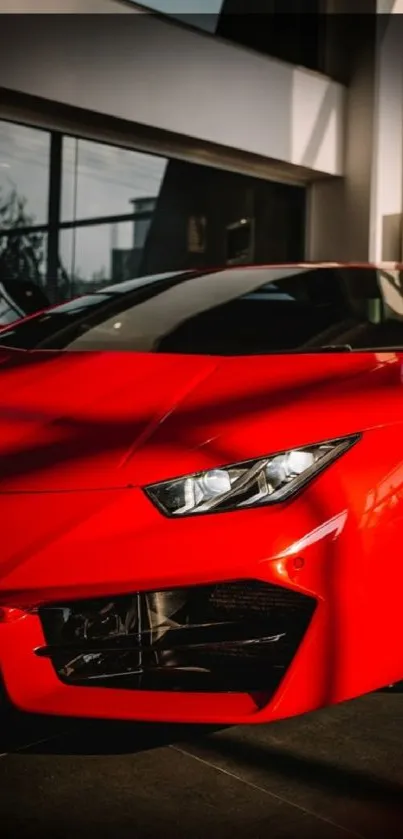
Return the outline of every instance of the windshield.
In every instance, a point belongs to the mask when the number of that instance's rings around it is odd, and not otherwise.
[[[145,277],[89,294],[12,325],[0,333],[0,345],[24,349],[41,349],[75,351],[125,351],[221,355],[246,355],[289,352],[403,349],[403,284],[399,271],[380,271],[369,268],[317,267],[289,267],[277,268],[255,267],[251,268],[233,268],[202,273],[186,272]]]

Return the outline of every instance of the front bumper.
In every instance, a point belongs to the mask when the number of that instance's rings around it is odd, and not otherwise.
[[[188,723],[263,723],[312,710],[401,679],[401,664],[394,646],[384,644],[384,637],[396,637],[401,621],[393,602],[400,598],[400,587],[387,587],[385,578],[374,572],[379,545],[363,550],[351,511],[347,518],[345,493],[330,491],[329,478],[326,474],[290,505],[177,522],[166,520],[149,504],[140,491],[5,496],[1,499],[6,537],[13,549],[3,562],[0,592],[0,670],[10,701],[23,711],[66,716]],[[60,650],[60,643],[71,644],[72,636],[62,637],[46,618],[49,609],[85,600],[120,598],[148,592],[225,586],[237,594],[233,599],[232,629],[238,633],[228,639],[237,666],[223,667],[222,650],[204,651],[210,659],[206,674],[184,673],[173,670],[158,673],[149,660],[144,672],[123,674],[122,680],[74,680],[62,674],[72,650]],[[237,597],[244,581],[250,585],[267,596],[264,619],[253,617]],[[238,642],[286,633],[288,640],[296,628],[289,650],[280,641],[257,645],[259,663],[246,664]],[[308,607],[301,625],[290,619],[294,602]],[[374,614],[372,606],[376,601],[382,633],[374,633]],[[157,652],[173,654],[172,634]],[[19,517],[30,525],[15,532],[16,503]],[[194,653],[182,649],[188,667],[195,664]],[[388,600],[379,596],[381,586],[392,593]],[[38,649],[59,647],[38,656]],[[216,610],[213,621],[223,624]],[[195,620],[187,614],[187,626]],[[151,658],[157,650],[147,649]],[[152,648],[155,638],[145,644]]]
[[[236,581],[153,593],[137,592],[131,595],[46,604],[32,611],[4,610],[0,633],[4,682],[12,702],[25,711],[75,716],[181,722],[248,722],[266,715],[294,670],[300,655],[303,669],[304,647],[317,610],[317,602],[314,598],[281,586],[254,580]]]

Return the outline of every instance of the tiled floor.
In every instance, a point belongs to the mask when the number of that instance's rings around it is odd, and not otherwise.
[[[292,839],[337,839],[352,836],[374,839],[384,834],[389,839],[403,837],[403,693],[380,693],[319,713],[265,727],[242,727],[211,730],[31,719],[7,712],[1,717],[0,764],[0,834],[2,838],[44,836],[65,839],[85,836],[114,837],[119,839],[149,837],[217,839]]]

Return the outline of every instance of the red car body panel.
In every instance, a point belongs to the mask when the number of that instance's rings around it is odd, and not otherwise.
[[[0,583],[0,669],[11,702],[24,711],[78,716],[180,722],[265,722],[337,703],[402,679],[401,620],[403,488],[403,353],[349,353],[229,358],[149,354],[21,352],[0,350],[0,516],[1,522]],[[31,607],[70,598],[95,597],[239,579],[257,579],[313,596],[318,604],[309,629],[277,692],[270,698],[243,693],[175,693],[71,686],[60,682],[49,659],[36,657],[33,650],[45,644],[41,623]],[[216,515],[171,519],[162,515],[141,490],[144,485],[211,468],[356,433],[363,433],[359,442],[311,482],[296,498],[281,504]]]

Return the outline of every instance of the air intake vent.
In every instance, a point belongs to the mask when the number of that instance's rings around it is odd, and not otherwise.
[[[118,687],[135,690],[224,691],[249,692],[274,690],[291,662],[311,620],[316,604],[313,599],[286,589],[254,581],[239,581],[214,585],[142,593],[105,599],[69,602],[39,609],[47,646],[36,651],[37,655],[50,658],[60,679],[70,684]]]

